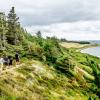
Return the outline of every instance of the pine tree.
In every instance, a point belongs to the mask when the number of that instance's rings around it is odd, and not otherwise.
[[[6,17],[4,13],[0,13],[0,50],[6,49],[5,48],[6,40]]]
[[[41,31],[39,31],[36,33],[38,39],[38,43],[40,44],[41,47],[43,45],[42,40],[42,36]]]
[[[19,19],[16,14],[15,12],[15,8],[13,6],[8,15],[8,22],[7,20],[8,24],[8,29],[7,36],[7,40],[9,44],[15,45],[19,42],[18,37],[18,33],[17,28],[19,24],[18,19]]]
[[[42,38],[41,30],[40,32],[39,30],[36,34],[38,38]]]

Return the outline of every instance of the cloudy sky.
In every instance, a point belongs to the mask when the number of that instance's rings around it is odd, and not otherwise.
[[[20,18],[20,20],[23,26],[32,34],[36,33],[36,31],[40,30],[43,34],[44,37],[48,35],[51,36],[56,36],[59,38],[65,38],[69,40],[100,40],[100,0],[0,0],[0,11],[8,12],[12,6],[15,6],[17,14]]]

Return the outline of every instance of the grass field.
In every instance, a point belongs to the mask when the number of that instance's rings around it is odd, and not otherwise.
[[[90,44],[85,44],[73,43],[62,42],[61,44],[60,42],[60,45],[66,48],[82,48],[88,46],[90,46]]]

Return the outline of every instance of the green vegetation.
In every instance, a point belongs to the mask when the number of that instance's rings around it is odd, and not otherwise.
[[[0,55],[4,54],[14,56],[15,52],[18,51],[21,57],[21,64],[16,66],[15,65],[8,69],[3,71],[0,76],[0,100],[77,100],[77,98],[80,100],[99,100],[100,98],[100,68],[99,63],[100,65],[100,60],[99,58],[78,52],[77,49],[71,48],[66,48],[60,45],[59,45],[61,41],[56,38],[57,37],[47,37],[46,39],[42,38],[42,35],[40,31],[36,32],[37,36],[31,36],[27,31],[22,28],[18,21],[19,18],[17,16],[14,10],[13,6],[6,21],[5,16],[2,12],[0,15],[0,47]]]

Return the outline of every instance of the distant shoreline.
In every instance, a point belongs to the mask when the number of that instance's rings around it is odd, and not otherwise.
[[[99,53],[100,49],[100,46],[93,46],[95,47],[91,47],[84,49],[80,50],[81,53],[85,53],[90,55],[95,56],[99,58],[100,58],[100,51]]]
[[[81,50],[94,47],[100,47],[100,44],[90,44],[92,45],[88,45],[81,48],[77,48],[80,50]]]
[[[63,42],[59,43],[60,45],[68,49],[72,49],[71,48],[81,51],[80,50],[87,48],[93,47],[97,47],[100,46],[100,44],[91,44],[93,43],[87,44],[82,44],[74,42]]]

